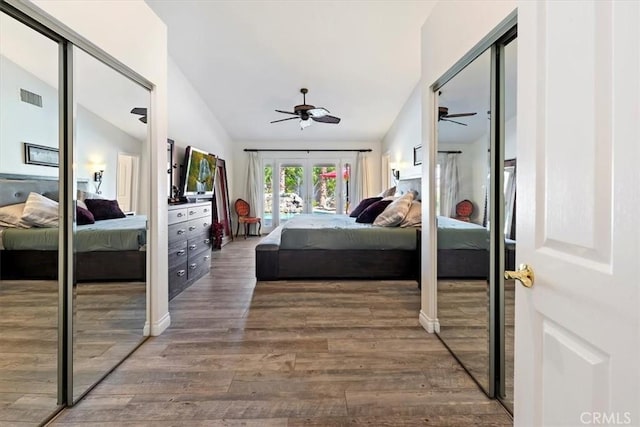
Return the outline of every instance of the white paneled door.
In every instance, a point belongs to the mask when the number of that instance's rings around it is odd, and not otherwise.
[[[520,1],[518,12],[518,147],[517,262],[530,264],[536,274],[533,288],[518,287],[516,292],[515,373],[515,426],[640,425],[640,212],[640,1],[598,1]]]

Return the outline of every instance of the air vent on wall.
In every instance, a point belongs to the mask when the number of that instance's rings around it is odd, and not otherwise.
[[[21,88],[20,93],[21,101],[40,107],[42,107],[42,96]]]

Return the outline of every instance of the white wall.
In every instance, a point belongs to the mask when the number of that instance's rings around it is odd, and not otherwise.
[[[401,178],[412,176],[419,176],[423,170],[420,165],[414,167],[413,160],[413,148],[421,144],[422,138],[421,107],[421,87],[419,83],[411,93],[392,125],[383,139],[381,145],[381,150],[383,154],[389,154],[389,159],[390,163],[395,164],[400,173]],[[385,176],[381,178],[386,182]]]
[[[190,145],[200,149],[205,150],[226,160],[227,175],[229,180],[229,192],[233,191],[234,184],[232,172],[235,163],[231,159],[233,150],[231,138],[196,90],[184,75],[177,64],[169,56],[168,67],[169,89],[169,137],[175,141],[174,148],[179,163],[183,162],[185,148]]]
[[[421,76],[422,106],[422,138],[424,150],[424,159],[422,171],[422,192],[430,203],[423,203],[422,276],[422,294],[420,322],[427,331],[432,332],[438,329],[436,300],[437,296],[435,272],[436,252],[436,231],[434,214],[435,202],[433,194],[431,179],[434,173],[437,145],[434,137],[435,97],[430,87],[449,69],[516,8],[515,0],[473,2],[467,1],[441,1],[436,4],[422,29],[421,40],[422,71]],[[452,29],[464,29],[464,31],[452,31]]]
[[[0,169],[3,173],[45,176],[58,176],[58,168],[26,164],[24,160],[24,142],[57,148],[59,144],[58,119],[58,91],[32,74],[28,72],[4,56],[0,56],[0,73],[2,77],[0,81],[0,109],[2,113],[0,117]],[[22,88],[42,96],[42,108],[20,101],[20,88]],[[57,76],[57,61],[51,65],[51,72]]]
[[[368,191],[369,196],[381,192],[381,185],[379,180],[381,155],[380,148],[380,142],[311,142],[305,141],[297,142],[285,141],[287,142],[271,141],[235,141],[233,147],[233,160],[234,166],[232,175],[229,175],[229,180],[233,182],[234,186],[230,189],[230,198],[232,202],[238,198],[247,199],[247,187],[248,155],[244,150],[245,148],[254,149],[347,149],[371,149],[371,153],[366,153],[368,157],[368,164],[370,181]],[[281,156],[283,158],[299,158],[302,153],[292,153],[288,154],[284,152],[268,153]],[[315,158],[322,157],[322,153],[312,153]],[[327,153],[333,157],[341,153]]]
[[[93,177],[97,165],[101,164],[105,166],[103,177],[103,182],[100,188],[103,197],[109,199],[116,199],[116,178],[118,153],[135,154],[142,156],[143,142],[136,139],[82,106],[78,106],[76,120],[76,172],[78,177],[88,179],[90,183],[89,188],[92,192],[96,187],[97,183],[93,182]]]
[[[150,180],[148,184],[151,196],[150,211],[155,213],[150,218],[149,243],[150,253],[147,268],[148,274],[150,310],[150,322],[145,330],[156,336],[169,326],[167,270],[167,243],[166,234],[167,224],[166,151],[167,129],[167,27],[142,0],[130,0],[125,2],[113,0],[96,0],[88,2],[73,2],[62,0],[34,0],[34,4],[81,36],[93,43],[152,82],[150,129],[151,141],[149,154],[150,162]]]

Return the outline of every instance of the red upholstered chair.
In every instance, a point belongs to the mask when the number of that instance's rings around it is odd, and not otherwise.
[[[465,199],[456,205],[456,215],[455,219],[462,221],[470,222],[470,217],[473,213],[474,209],[473,204],[471,201]]]
[[[236,238],[239,233],[240,224],[244,224],[244,236],[245,240],[249,232],[249,228],[251,224],[258,224],[258,230],[257,234],[260,235],[261,231],[261,217],[250,217],[250,204],[242,199],[237,199],[234,205],[235,211],[238,217],[238,223],[236,233]]]

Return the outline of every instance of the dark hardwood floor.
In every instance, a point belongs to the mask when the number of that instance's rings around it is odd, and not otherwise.
[[[426,333],[418,323],[420,296],[416,283],[409,281],[306,281],[256,282],[254,274],[254,247],[258,239],[237,240],[215,253],[212,272],[175,298],[170,305],[172,325],[163,335],[147,340],[137,351],[75,407],[63,411],[52,425],[87,425],[292,426],[302,425],[323,426],[360,425],[385,426],[427,425],[432,426],[495,426],[512,425],[511,419],[497,401],[488,400],[435,336]]]

